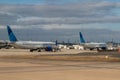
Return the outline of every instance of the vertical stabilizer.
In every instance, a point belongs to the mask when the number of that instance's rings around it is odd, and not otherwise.
[[[11,42],[16,42],[17,40],[17,39],[12,30],[9,25],[8,27],[7,25],[7,28],[9,39]]]
[[[80,38],[80,43],[85,43],[84,37],[83,36],[81,32],[79,32]]]

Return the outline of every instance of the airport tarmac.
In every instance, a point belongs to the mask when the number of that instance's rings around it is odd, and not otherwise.
[[[97,51],[81,50],[75,49],[77,50],[73,49],[68,49],[70,50],[66,49],[62,49],[61,51],[55,52],[48,52],[44,51],[40,52],[34,51],[35,52],[30,52],[29,49],[0,49],[0,56],[9,55],[33,55],[44,54],[42,55],[47,54],[75,54],[87,52],[92,53],[97,53]]]
[[[42,53],[43,58],[45,54],[46,53],[47,55],[51,54],[55,54],[53,55],[57,54],[55,53],[59,54],[61,53],[68,54],[69,50],[67,53],[63,51],[63,52],[54,53],[50,52],[41,52],[40,53],[36,52],[31,53],[27,50],[23,50],[19,49],[15,50],[16,49],[9,49],[7,50],[3,49],[1,50],[0,51],[0,80],[119,80],[120,78],[120,63],[118,62],[103,62],[89,61],[69,60],[59,60],[41,59],[42,58],[34,59],[37,57],[33,58],[29,57],[29,54],[30,55],[41,56]],[[78,52],[73,50],[73,54],[76,56],[77,53],[78,55]],[[27,56],[30,58],[24,58],[27,57]],[[22,58],[24,56],[26,57]],[[80,53],[79,55],[81,56]],[[20,57],[17,56],[22,56]],[[59,56],[58,54],[57,56]],[[63,54],[62,56],[64,56]]]

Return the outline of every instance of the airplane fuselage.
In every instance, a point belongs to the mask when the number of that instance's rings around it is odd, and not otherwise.
[[[82,45],[86,48],[88,48],[92,50],[93,49],[101,49],[99,48],[104,49],[106,49],[107,45],[106,43],[96,43],[92,42],[90,43],[84,43],[80,44]]]
[[[18,42],[13,42],[12,45],[16,48],[29,49],[43,48],[46,47],[55,47],[55,44],[57,43],[53,42],[44,42],[30,41],[16,41]]]

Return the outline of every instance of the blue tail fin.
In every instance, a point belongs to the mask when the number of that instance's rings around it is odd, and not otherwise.
[[[85,43],[84,37],[83,36],[81,32],[79,32],[80,37],[80,41],[81,43]]]
[[[7,28],[9,39],[11,42],[15,42],[18,41],[13,32],[11,28],[9,27],[11,26],[7,26]]]

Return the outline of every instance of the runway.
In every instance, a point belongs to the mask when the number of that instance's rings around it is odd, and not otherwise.
[[[26,58],[12,58],[8,57],[10,58],[0,58],[0,79],[3,80],[119,80],[120,78],[120,63],[118,62],[98,62],[94,61],[92,62],[86,61],[88,62],[81,61],[77,61],[55,60],[40,59]],[[17,52],[19,53],[20,56],[20,53],[24,53],[24,56],[26,52],[27,56],[29,52],[23,51],[18,51],[16,52],[14,51],[9,50],[9,51],[2,51],[0,53],[3,56],[2,54],[5,52],[8,55],[10,51],[10,57],[11,56],[13,52],[13,54],[17,54]],[[33,56],[33,53],[32,54]],[[36,53],[35,54],[36,56]]]

